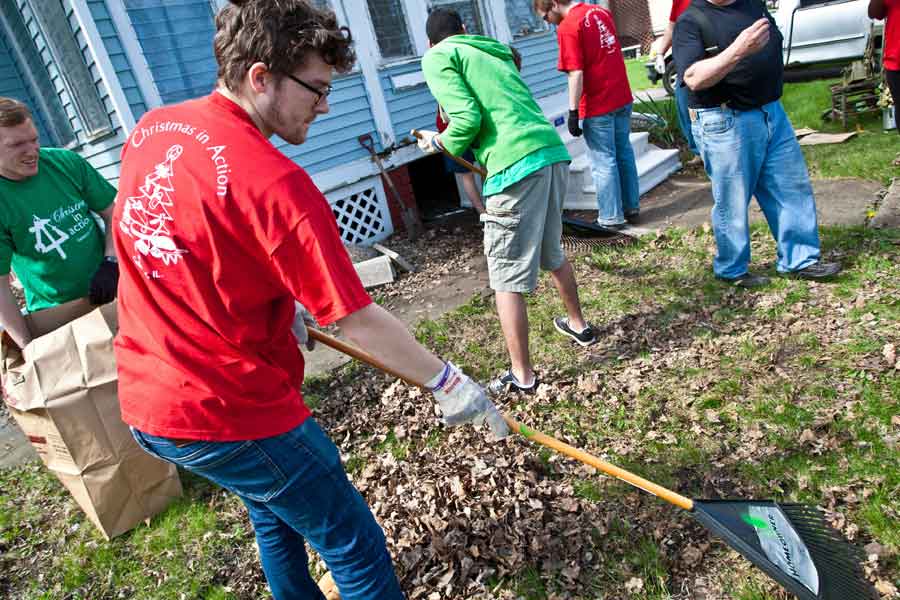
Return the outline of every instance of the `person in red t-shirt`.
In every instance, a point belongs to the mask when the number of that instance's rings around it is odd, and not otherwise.
[[[889,87],[894,106],[900,105],[900,0],[869,0],[868,13],[869,17],[876,19],[886,19],[883,48],[883,66],[886,80]],[[900,134],[900,125],[896,131]],[[897,112],[895,107],[895,116]]]
[[[656,57],[659,64],[664,64],[664,57],[672,45],[672,38],[676,22],[680,16],[690,5],[692,0],[673,0],[668,23],[663,35],[655,40],[651,46],[650,58]],[[694,160],[699,161],[699,151],[693,138],[688,108],[688,92],[679,76],[675,83],[675,98],[679,125],[691,151],[695,156]]]
[[[568,73],[569,105],[568,130],[576,138],[584,133],[597,193],[599,225],[620,229],[637,222],[639,211],[639,183],[634,153],[629,138],[633,97],[627,77],[624,61],[611,13],[602,7],[560,0],[533,0],[534,11],[549,23],[557,25],[559,48],[558,70]],[[584,129],[578,126],[581,118]]]
[[[333,70],[349,71],[354,59],[350,31],[338,25],[333,12],[314,8],[305,0],[234,0],[216,17],[215,53],[219,68],[217,90],[207,97],[149,111],[136,125],[123,150],[118,198],[114,213],[115,245],[122,262],[119,289],[119,332],[115,342],[121,415],[144,450],[207,478],[238,495],[246,505],[256,533],[263,568],[275,599],[322,598],[309,574],[304,544],[307,540],[329,566],[337,586],[348,597],[384,600],[402,597],[380,527],[343,470],[338,450],[312,419],[300,393],[305,363],[297,343],[307,341],[304,319],[337,324],[352,341],[413,381],[427,382],[441,406],[446,424],[488,422],[497,438],[508,434],[502,418],[481,387],[450,363],[444,363],[416,342],[402,323],[369,299],[343,246],[329,204],[304,171],[273,146],[268,138],[276,134],[290,144],[302,144],[315,117],[327,112]]]

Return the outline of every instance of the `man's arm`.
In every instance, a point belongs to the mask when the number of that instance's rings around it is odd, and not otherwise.
[[[871,18],[880,20],[885,18],[886,14],[886,9],[884,4],[884,0],[870,0],[868,6],[868,16]]]
[[[572,71],[568,71],[568,86],[569,108],[570,111],[574,110],[577,111],[583,91],[583,70],[574,70]]]
[[[426,53],[422,60],[422,68],[428,87],[440,106],[444,108],[450,122],[447,128],[439,137],[440,143],[451,155],[460,156],[471,146],[481,129],[481,114],[479,106],[461,75],[447,55],[433,48]]]
[[[365,351],[375,356],[388,367],[409,377],[417,382],[425,383],[435,376],[443,367],[444,363],[415,340],[404,324],[391,314],[377,304],[373,303],[337,321],[338,325],[351,341]]]
[[[693,63],[684,73],[684,82],[691,90],[696,91],[710,88],[718,83],[733,70],[742,59],[764,49],[770,38],[770,23],[768,19],[761,18],[740,33],[736,39],[723,51],[716,56]]]
[[[661,37],[656,41],[656,49],[659,55],[664,56],[672,45],[673,34],[675,26],[675,22],[669,21]]]
[[[11,291],[9,273],[0,277],[0,323],[20,348],[24,348],[32,339],[23,316]]]
[[[112,229],[112,217],[114,209],[114,204],[110,204],[107,208],[98,213],[103,220],[105,227],[105,234],[104,255],[114,257],[116,256],[114,239]]]

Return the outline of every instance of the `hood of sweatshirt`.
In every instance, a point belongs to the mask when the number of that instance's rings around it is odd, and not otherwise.
[[[470,46],[502,59],[512,61],[513,57],[512,52],[509,46],[489,37],[476,35],[458,34],[444,39],[437,45],[463,45]]]

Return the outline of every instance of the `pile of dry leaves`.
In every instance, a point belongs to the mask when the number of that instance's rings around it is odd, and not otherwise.
[[[512,592],[495,590],[493,585],[503,576],[519,573],[527,567],[539,567],[543,574],[557,573],[571,592],[556,590],[553,598],[584,597],[602,571],[632,568],[618,563],[627,546],[648,538],[667,547],[673,557],[687,550],[682,566],[672,565],[672,572],[689,571],[710,547],[688,547],[689,538],[704,538],[700,527],[660,501],[619,485],[620,491],[599,502],[580,498],[570,481],[591,477],[594,470],[559,455],[544,453],[517,435],[496,443],[487,432],[469,427],[446,429],[439,424],[432,399],[419,390],[370,372],[352,382],[334,381],[335,394],[320,407],[317,416],[350,462],[363,466],[350,470],[355,485],[365,496],[386,535],[404,589],[410,599],[513,598]],[[603,590],[604,598],[625,598],[645,585],[636,570],[628,579],[631,589]],[[528,409],[518,415],[527,423],[538,420]],[[559,432],[547,431],[566,442],[580,443]],[[545,386],[545,393],[565,393],[558,386]],[[426,441],[444,439],[438,447]],[[660,515],[670,523],[660,528]]]

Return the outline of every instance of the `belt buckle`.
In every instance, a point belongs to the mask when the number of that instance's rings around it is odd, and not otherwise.
[[[693,122],[697,121],[697,118],[698,114],[696,110],[692,108],[689,108],[689,118],[691,122]]]

